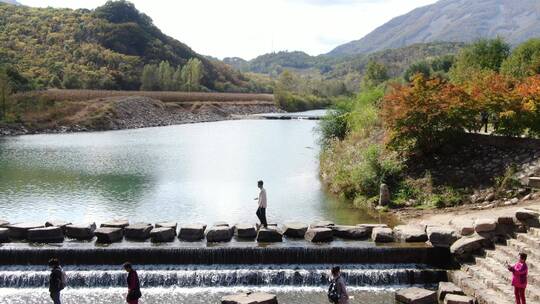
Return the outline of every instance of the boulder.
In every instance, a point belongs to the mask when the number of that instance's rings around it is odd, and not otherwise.
[[[235,225],[235,233],[238,238],[247,239],[253,239],[257,236],[257,231],[254,225],[246,224],[239,224]]]
[[[437,296],[438,300],[441,302],[443,301],[445,297],[449,294],[464,295],[464,293],[461,288],[458,287],[458,286],[451,282],[440,282],[438,287]]]
[[[64,235],[62,229],[59,227],[46,227],[42,228],[36,228],[28,230],[27,235],[27,239],[32,242],[43,243],[59,243],[64,241]]]
[[[528,209],[520,209],[515,212],[515,216],[518,220],[523,221],[529,220],[536,219],[539,217],[539,213],[535,211]]]
[[[491,232],[495,230],[497,226],[497,221],[493,219],[483,218],[485,219],[476,219],[474,223],[474,227],[476,232],[478,233],[487,232]]]
[[[477,234],[473,234],[475,235],[462,237],[452,244],[450,248],[451,253],[455,255],[464,257],[478,251],[479,250],[484,247],[485,243],[486,243],[487,239]]]
[[[171,227],[161,227],[157,228],[153,228],[150,232],[150,237],[152,242],[157,243],[171,242],[175,240],[174,239],[176,235],[176,230]]]
[[[296,222],[288,222],[290,223],[285,223],[283,226],[283,234],[287,236],[287,237],[298,238],[304,238],[304,236],[308,228],[309,227],[305,224]]]
[[[421,288],[413,287],[411,288],[403,289],[397,291],[395,297],[398,302],[408,304],[437,304],[437,296],[436,292]]]
[[[9,222],[4,220],[0,220],[0,227],[6,227],[10,224]]]
[[[107,227],[103,227],[95,230],[94,233],[97,238],[97,242],[100,243],[110,243],[119,242],[122,240],[123,236],[123,230],[120,228]]]
[[[515,225],[514,218],[511,216],[499,216],[497,220],[497,223],[500,225]]]
[[[231,232],[231,228],[227,226],[216,226],[209,228],[206,233],[206,236],[207,242],[228,242],[230,241],[232,237]]]
[[[129,226],[129,221],[125,220],[113,220],[113,221],[102,223],[100,227],[105,228],[124,228],[128,226]]]
[[[0,243],[6,243],[10,241],[9,238],[9,229],[7,228],[0,228]]]
[[[333,239],[333,233],[332,229],[328,228],[311,228],[306,231],[304,238],[308,241],[316,243],[321,242],[331,242]]]
[[[462,236],[467,236],[473,234],[475,231],[474,227],[474,223],[472,220],[464,219],[456,219],[458,220],[453,220],[451,221],[451,225],[456,228],[457,232]]]
[[[428,239],[425,226],[421,225],[399,225],[394,228],[394,235],[397,240],[404,242],[426,242]]]
[[[332,221],[328,221],[322,220],[324,221],[317,221],[310,224],[310,228],[328,228],[335,225]]]
[[[153,228],[151,224],[143,223],[135,223],[137,224],[132,224],[124,228],[124,235],[126,239],[143,241],[149,238],[150,236],[150,232]]]
[[[184,225],[180,227],[179,236],[178,234],[179,239],[186,241],[198,241],[203,239],[204,237],[205,228],[203,225],[199,224],[191,224],[189,225]]]
[[[393,242],[394,238],[392,229],[385,227],[375,227],[377,228],[373,228],[371,237],[374,242],[379,243],[386,243]]]
[[[77,225],[67,225],[65,228],[65,233],[66,237],[79,240],[91,240],[94,236],[94,232],[96,229],[96,224],[94,223],[89,223],[91,224]]]
[[[53,221],[48,221],[45,223],[45,227],[60,227],[65,233],[65,229],[67,225],[71,225],[73,223],[59,220],[51,220]]]
[[[241,294],[230,295],[222,297],[221,302],[223,304],[278,304],[277,297],[274,295],[266,293],[243,293]]]
[[[448,294],[444,299],[444,304],[475,304],[476,302],[474,298],[468,296],[462,295],[452,294]]]
[[[269,226],[268,228],[263,228],[259,229],[256,240],[261,243],[265,243],[282,242],[282,235],[278,229]]]
[[[44,226],[40,224],[30,223],[20,223],[16,224],[11,224],[6,227],[9,229],[9,234],[10,238],[19,239],[23,239],[27,238],[27,232],[31,229],[39,228],[43,228]]]
[[[174,232],[175,236],[176,236],[178,224],[175,222],[160,222],[155,224],[155,228],[172,228]]]
[[[540,177],[529,177],[528,184],[529,187],[534,188],[540,189]]]
[[[379,205],[380,206],[386,206],[390,204],[391,203],[391,199],[389,187],[385,184],[383,182],[380,186]]]
[[[351,226],[338,225],[334,226],[330,226],[333,231],[334,236],[346,239],[359,240],[361,240],[369,238],[370,234],[370,230],[368,228],[357,226]]]
[[[428,226],[426,230],[427,232],[428,239],[433,246],[438,247],[442,247],[449,248],[458,238],[457,234],[451,227],[445,226]]]

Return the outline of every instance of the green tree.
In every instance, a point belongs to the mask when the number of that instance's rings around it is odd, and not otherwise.
[[[159,68],[158,66],[153,64],[149,64],[144,66],[141,79],[141,90],[146,91],[158,91],[161,89],[161,85],[159,72]]]
[[[182,69],[182,76],[185,87],[188,91],[199,91],[201,82],[203,75],[203,69],[202,62],[196,58],[191,58]]]
[[[433,72],[441,72],[448,73],[455,61],[455,55],[448,54],[450,55],[447,55],[439,56],[432,60],[431,64],[431,68]]]
[[[64,72],[64,74],[62,84],[63,87],[67,89],[80,89],[82,85],[80,78],[80,75],[79,75],[75,72],[71,70],[68,70]]]
[[[173,76],[174,78],[174,70],[171,66],[168,61],[162,61],[159,66],[158,70],[160,81],[160,86],[161,90],[167,91],[171,91],[175,90],[174,85]]]
[[[411,82],[414,76],[418,74],[422,74],[425,77],[429,77],[431,74],[431,68],[429,63],[425,61],[421,61],[414,63],[407,68],[403,75],[404,80],[408,82]]]
[[[62,83],[60,79],[57,75],[53,75],[49,82],[49,87],[54,88],[62,88]]]
[[[2,121],[6,121],[7,107],[7,100],[11,92],[10,81],[8,76],[5,70],[3,69],[1,70],[0,71],[0,95],[1,113]]]
[[[184,81],[182,75],[182,67],[180,66],[179,65],[173,75],[173,86],[175,91],[182,91],[184,87]]]
[[[362,86],[368,88],[372,87],[377,86],[381,84],[389,79],[386,66],[373,60],[371,60],[367,65],[366,70],[364,76],[362,80]]]
[[[505,74],[520,78],[540,74],[540,39],[536,38],[535,39],[531,39],[518,46],[512,53],[503,63],[500,71]]]

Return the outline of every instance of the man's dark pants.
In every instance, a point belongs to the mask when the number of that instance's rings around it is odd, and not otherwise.
[[[59,291],[57,292],[50,292],[50,296],[53,301],[54,304],[61,304],[60,297],[60,293]]]
[[[266,212],[266,208],[259,207],[257,210],[256,214],[259,219],[261,223],[264,227],[267,227]]]

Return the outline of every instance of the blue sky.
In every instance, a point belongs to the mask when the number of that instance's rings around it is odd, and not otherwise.
[[[187,44],[200,53],[220,58],[235,56],[250,59],[267,52],[287,50],[300,50],[312,55],[316,55],[327,52],[340,44],[359,39],[377,27],[395,17],[406,13],[415,8],[436,2],[436,0],[174,0],[131,0],[137,8],[151,17],[159,28],[167,34]],[[23,4],[32,6],[47,7],[94,8],[106,2],[106,0],[18,0]]]

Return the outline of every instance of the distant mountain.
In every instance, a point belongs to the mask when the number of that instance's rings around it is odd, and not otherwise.
[[[10,4],[17,5],[21,5],[20,3],[15,0],[0,0],[0,2]]]
[[[530,38],[540,36],[540,0],[441,0],[434,4],[418,8],[407,14],[395,18],[375,30],[361,39],[337,47],[327,55],[339,56],[368,53],[386,49],[403,47],[411,44],[441,41],[469,42],[481,38],[494,38],[499,35],[514,46]]]

